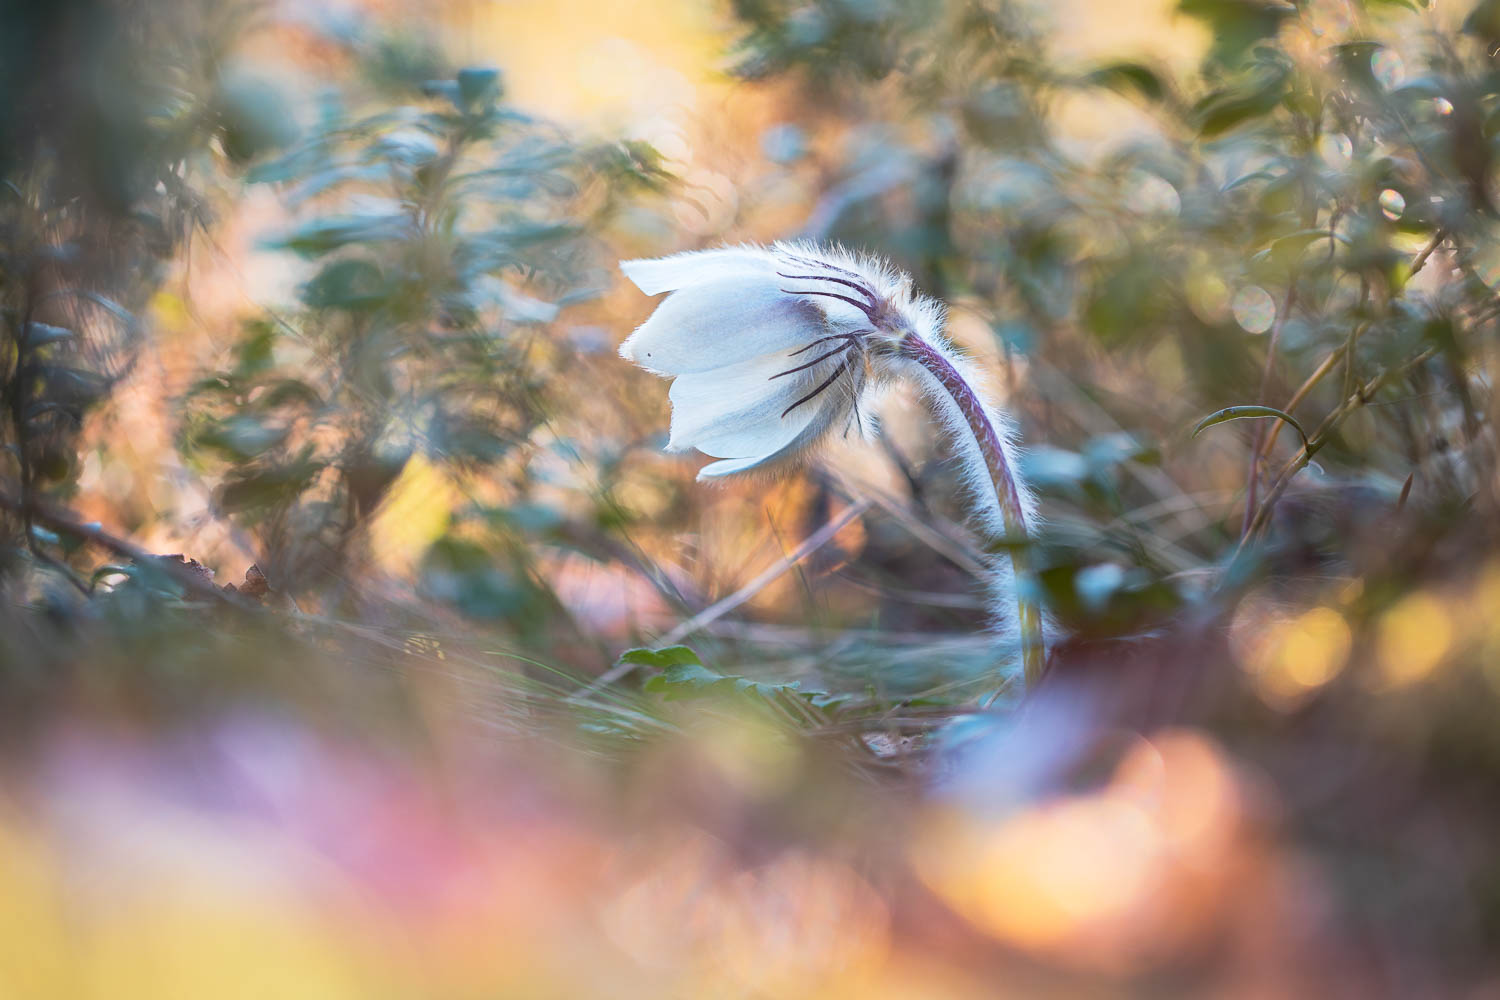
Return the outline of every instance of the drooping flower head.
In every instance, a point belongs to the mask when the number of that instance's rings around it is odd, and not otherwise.
[[[620,348],[622,356],[656,373],[676,377],[670,392],[673,410],[669,449],[697,449],[720,460],[701,470],[701,479],[777,465],[805,452],[827,435],[866,429],[861,401],[890,374],[880,362],[908,330],[931,335],[941,328],[943,309],[935,302],[912,294],[909,280],[865,259],[811,247],[777,243],[773,248],[745,247],[686,253],[659,259],[622,262],[622,270],[646,294],[672,293]]]
[[[1018,594],[1011,578],[1025,573],[1028,524],[1034,516],[1031,495],[1017,476],[1010,421],[986,400],[976,371],[942,336],[944,309],[934,301],[913,293],[910,279],[875,260],[808,245],[780,244],[684,253],[665,258],[622,262],[624,273],[647,295],[671,293],[621,347],[622,357],[673,379],[670,450],[697,449],[718,459],[699,471],[702,479],[773,467],[803,454],[828,435],[866,429],[864,403],[871,388],[904,377],[916,383],[949,431],[980,521],[995,548],[1009,548],[1010,560],[998,565],[992,582],[998,604],[1016,608],[1018,615],[1001,619],[1001,631],[1015,627],[1020,636],[1028,683],[1040,678],[1044,660],[1041,612],[1034,602]]]

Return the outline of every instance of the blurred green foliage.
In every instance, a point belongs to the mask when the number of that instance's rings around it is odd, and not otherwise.
[[[1500,93],[1484,4],[1450,29],[1403,4],[1361,4],[1334,18],[1320,6],[1189,0],[1179,9],[1212,39],[1194,74],[1128,58],[1076,64],[1044,57],[1049,34],[1067,30],[1014,3],[752,2],[736,3],[741,74],[790,77],[819,92],[818,114],[847,122],[806,234],[885,252],[926,290],[981,318],[1024,381],[1012,395],[1035,446],[1025,464],[1044,501],[1040,586],[1059,623],[1091,637],[1146,630],[1270,573],[1365,573],[1388,555],[1351,535],[1399,508],[1423,540],[1473,526],[1450,512],[1494,509],[1489,394],[1496,255],[1492,164]],[[591,461],[548,423],[579,391],[564,377],[578,359],[554,321],[610,284],[600,237],[630,197],[668,187],[654,152],[639,143],[586,144],[509,104],[498,70],[448,67],[435,43],[375,25],[329,21],[325,36],[355,72],[308,103],[234,61],[229,48],[253,23],[254,7],[109,4],[15,17],[4,202],[6,524],[10,570],[40,565],[90,590],[88,547],[35,523],[26,508],[69,496],[79,468],[75,439],[85,415],[129,368],[141,307],[214,192],[269,185],[296,220],[268,244],[300,275],[295,303],[244,322],[220,369],[199,373],[177,417],[180,451],[212,490],[214,510],[245,531],[275,590],[336,606],[357,596],[372,516],[417,456],[469,492],[420,564],[422,594],[476,618],[544,632],[560,610],[535,567],[540,544],[629,553],[632,514],[602,492],[582,526],[536,495],[542,450]],[[1062,111],[1081,94],[1131,107],[1139,126],[1092,148],[1069,132]],[[906,471],[920,511],[962,519],[947,467],[923,453]],[[45,54],[104,45],[115,24],[136,55],[102,51],[87,80],[54,80]],[[1225,492],[1222,454],[1248,437],[1251,451],[1212,516],[1183,498]],[[795,124],[766,139],[768,158],[790,169],[810,152]],[[1226,406],[1264,417],[1189,441],[1187,430]],[[1222,462],[1211,478],[1183,466],[1213,447]],[[596,469],[606,480],[630,465],[622,443]],[[1292,442],[1264,415],[1281,413],[1306,435]],[[652,586],[680,604],[677,586],[647,565]]]
[[[940,726],[993,691],[1000,650],[986,628],[986,552],[962,530],[962,491],[935,435],[884,438],[894,491],[857,496],[833,471],[711,495],[661,454],[662,392],[638,393],[604,351],[627,321],[599,314],[617,255],[674,250],[663,200],[694,198],[644,142],[588,142],[515,106],[496,69],[454,66],[434,39],[406,25],[327,20],[315,42],[338,71],[313,96],[236,60],[264,7],[193,0],[70,0],[0,9],[0,627],[5,720],[24,722],[49,695],[175,724],[244,700],[361,729],[400,731],[442,694],[487,732],[541,736],[615,762],[682,728],[828,738],[864,778],[967,735]],[[1291,839],[1321,855],[1377,949],[1461,970],[1491,962],[1500,933],[1493,785],[1500,772],[1496,727],[1496,447],[1500,3],[1450,13],[1399,0],[1183,0],[1178,11],[1206,31],[1201,63],[1187,71],[1121,52],[1096,60],[1056,54],[1073,26],[1010,0],[734,0],[736,71],[785,103],[759,143],[769,174],[812,185],[803,236],[880,252],[952,307],[954,326],[986,348],[1028,445],[1024,470],[1041,497],[1037,590],[1063,634],[1037,712],[1003,715],[1035,753],[989,753],[975,770],[1056,766],[1063,776],[1009,775],[1029,795],[1087,775],[1095,745],[1166,724],[1201,727],[1274,783]],[[260,193],[290,220],[261,247],[292,275],[286,303],[262,302],[166,407],[185,476],[265,573],[226,593],[189,559],[157,556],[67,514],[75,499],[112,504],[107,475],[82,499],[80,435],[128,377],[149,336],[152,297],[219,204]],[[372,571],[372,526],[411,469],[431,471],[455,492],[401,587]],[[857,525],[777,579],[792,597],[718,602],[771,544],[804,538],[853,500],[872,504]],[[655,615],[603,608],[609,628],[573,618],[597,577]],[[810,777],[785,808],[810,826],[821,795]],[[1120,119],[1102,140],[1077,118],[1080,101]],[[552,591],[562,564],[575,571],[572,606]],[[689,643],[616,652],[658,632]],[[739,823],[744,801],[712,799]],[[770,536],[740,529],[765,513]],[[589,331],[563,326],[591,309]]]
[[[1453,510],[1496,511],[1490,397],[1497,250],[1493,190],[1499,80],[1481,3],[1456,32],[1417,4],[1333,5],[1184,0],[1178,11],[1207,28],[1211,42],[1196,73],[1184,76],[1141,60],[1074,64],[1039,57],[1039,18],[1017,3],[892,4],[826,0],[814,4],[740,3],[742,73],[800,73],[810,88],[833,94],[854,127],[816,235],[886,252],[936,294],[986,319],[1003,351],[1021,357],[1026,376],[1013,398],[1049,433],[1027,466],[1045,501],[1044,587],[1059,618],[1088,633],[1138,629],[1200,597],[1250,525],[1269,546],[1238,550],[1286,570],[1312,552],[1324,568],[1348,574],[1385,557],[1353,533],[1330,538],[1318,517],[1273,517],[1286,496],[1360,508],[1359,524],[1390,513],[1406,486],[1421,501],[1405,511],[1425,537],[1492,532]],[[1201,518],[1169,540],[1127,515],[1172,499],[1189,472],[1160,473],[1142,460],[1204,447],[1184,440],[1197,420],[1230,405],[1294,406],[1312,440],[1300,457],[1285,437],[1271,450],[1267,423],[1243,435],[1268,454],[1239,476],[1241,517]],[[1057,114],[1074,97],[1115,93],[1140,124],[1104,145],[1072,136]],[[1108,456],[1121,427],[1150,448]],[[1043,418],[1054,405],[1070,415],[1071,428]],[[897,100],[869,102],[871,79]],[[1110,598],[1097,592],[1110,579],[1124,589]]]
[[[56,568],[79,550],[78,539],[61,539],[35,526],[27,508],[71,495],[78,471],[77,438],[87,413],[106,398],[131,366],[142,330],[137,316],[162,279],[178,247],[208,211],[192,177],[214,159],[213,142],[233,143],[234,125],[223,104],[225,85],[216,68],[244,29],[251,7],[237,3],[73,3],[8,5],[4,13],[0,84],[5,99],[0,121],[0,410],[0,487],[6,513],[0,517],[0,580],[13,581],[33,563]]]
[[[271,574],[292,592],[322,589],[357,565],[349,547],[414,453],[460,468],[497,470],[543,418],[538,398],[564,355],[540,333],[562,304],[589,296],[600,286],[599,271],[588,258],[586,214],[601,208],[592,186],[609,183],[588,156],[555,130],[505,105],[498,72],[472,68],[424,85],[427,100],[355,113],[334,95],[324,98],[314,130],[280,157],[254,165],[247,180],[277,185],[289,205],[307,208],[306,217],[272,244],[314,264],[295,312],[250,321],[235,348],[236,365],[199,381],[189,396],[182,445],[204,470],[221,476],[217,507],[256,530]],[[466,610],[501,618],[520,611],[522,593],[494,579],[484,553],[472,554],[457,539],[444,542],[429,560],[435,572],[464,574],[462,583],[439,586]]]
[[[1212,39],[1195,74],[1127,58],[1078,64],[1042,57],[1052,26],[1020,4],[830,0],[797,4],[737,2],[739,72],[756,78],[787,74],[819,92],[818,112],[850,122],[806,234],[886,252],[928,291],[983,319],[1027,380],[1014,396],[1036,438],[1025,468],[1045,500],[1040,585],[1059,622],[1087,636],[1139,631],[1269,572],[1322,568],[1357,576],[1374,556],[1320,512],[1355,509],[1354,526],[1373,523],[1399,502],[1426,535],[1454,530],[1449,511],[1493,509],[1486,346],[1494,316],[1493,119],[1500,96],[1483,3],[1453,31],[1402,4],[1364,4],[1334,18],[1320,6],[1189,0],[1179,9]],[[575,357],[553,321],[610,283],[598,235],[634,193],[662,191],[669,179],[643,144],[588,145],[510,105],[497,70],[450,67],[423,35],[330,20],[326,36],[357,71],[307,106],[230,57],[256,8],[143,4],[37,10],[14,18],[5,172],[5,431],[10,565],[44,565],[88,589],[89,553],[24,516],[26,506],[68,496],[78,470],[75,439],[85,414],[129,367],[141,306],[215,190],[269,184],[298,220],[271,242],[302,274],[295,303],[245,322],[221,370],[202,372],[184,401],[177,433],[183,455],[213,489],[214,509],[245,530],[277,590],[339,602],[356,594],[372,517],[414,458],[479,484],[420,563],[424,593],[477,618],[541,629],[557,609],[534,567],[537,544],[577,537],[559,510],[533,501],[538,435],[577,386],[556,390]],[[1174,503],[1224,486],[1178,469],[1188,453],[1248,438],[1254,452],[1217,516]],[[1081,94],[1129,103],[1141,124],[1123,138],[1089,149],[1065,128],[1060,110]],[[1186,431],[1212,412],[1250,406],[1282,408],[1307,431],[1304,448],[1257,420],[1187,443]],[[961,520],[946,466],[923,457],[908,475],[919,500]],[[101,51],[86,80],[58,77],[46,56],[105,45],[114,24],[130,44]],[[587,527],[596,552],[631,519],[605,496]],[[789,168],[809,152],[790,124],[766,149]]]

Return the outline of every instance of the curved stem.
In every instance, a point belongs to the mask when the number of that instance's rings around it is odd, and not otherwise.
[[[1026,512],[1016,478],[1008,460],[1002,436],[991,419],[982,400],[954,365],[940,352],[913,332],[907,332],[896,347],[900,355],[920,365],[938,384],[972,434],[1001,516],[1003,536],[992,540],[1008,548],[1014,575],[1020,639],[1026,686],[1030,688],[1040,681],[1045,669],[1045,652],[1040,607],[1028,598],[1030,569],[1029,537]]]

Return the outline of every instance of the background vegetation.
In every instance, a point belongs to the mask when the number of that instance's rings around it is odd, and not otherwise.
[[[0,712],[0,989],[12,996],[604,996],[1487,995],[1500,942],[1500,578],[1495,431],[1500,6],[1333,0],[1034,5],[1014,0],[274,4],[170,0],[72,0],[0,10]],[[1010,656],[987,634],[983,563],[952,468],[915,399],[887,398],[878,442],[846,442],[783,480],[701,486],[693,457],[665,455],[665,388],[612,350],[652,305],[618,278],[618,258],[796,235],[885,255],[951,308],[950,334],[979,360],[1020,424],[1042,511],[1040,596],[1064,631],[1044,683],[1023,697]]]

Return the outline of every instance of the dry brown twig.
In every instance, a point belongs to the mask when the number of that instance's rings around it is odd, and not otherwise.
[[[717,620],[742,605],[831,540],[841,530],[870,507],[870,501],[862,499],[855,502],[808,537],[793,551],[787,554],[742,587],[672,629],[658,640],[658,646],[672,646]],[[569,700],[578,700],[626,676],[636,668],[636,663],[622,662],[601,674],[586,686],[570,696]]]

